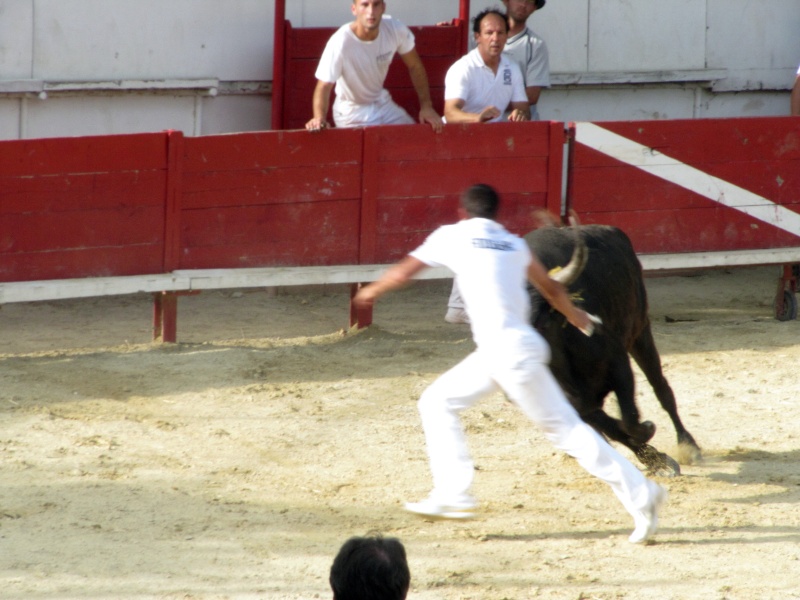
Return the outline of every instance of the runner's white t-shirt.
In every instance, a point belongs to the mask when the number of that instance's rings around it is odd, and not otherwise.
[[[385,78],[395,53],[405,54],[415,48],[414,35],[407,26],[389,16],[383,16],[378,37],[372,41],[361,41],[352,31],[349,23],[339,28],[329,39],[316,70],[315,77],[322,82],[336,83],[335,92],[338,99],[360,105],[371,104],[381,99]]]
[[[488,106],[493,106],[501,110],[503,115],[489,122],[506,121],[509,112],[508,107],[511,102],[528,102],[521,71],[518,66],[505,55],[501,55],[500,62],[496,73],[486,65],[477,48],[476,48],[454,63],[447,72],[445,79],[445,100],[460,99],[464,101],[463,111],[471,113],[479,113]]]
[[[470,321],[474,339],[479,348],[497,348],[504,351],[510,346],[542,344],[542,339],[533,329],[530,323],[530,299],[526,287],[528,266],[533,258],[524,239],[510,233],[496,221],[483,218],[473,218],[443,226],[433,232],[422,245],[409,254],[432,267],[445,266],[454,272]]]

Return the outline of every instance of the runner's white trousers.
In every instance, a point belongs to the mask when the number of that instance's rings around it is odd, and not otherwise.
[[[646,508],[652,493],[652,487],[641,471],[612,447],[590,426],[584,422],[566,398],[547,365],[550,350],[545,347],[488,352],[479,349],[434,381],[423,393],[418,404],[424,430],[434,485],[430,498],[441,504],[457,506],[471,503],[470,488],[473,481],[474,468],[458,413],[472,406],[483,397],[501,390],[538,426],[553,445],[576,459],[583,468],[609,485],[627,510],[633,516]]]

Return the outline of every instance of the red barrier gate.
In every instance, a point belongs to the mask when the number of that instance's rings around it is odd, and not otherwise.
[[[782,118],[736,119],[579,123],[574,126],[574,146],[571,154],[567,204],[579,213],[583,221],[617,225],[631,236],[638,253],[704,252],[800,246],[800,119]]]

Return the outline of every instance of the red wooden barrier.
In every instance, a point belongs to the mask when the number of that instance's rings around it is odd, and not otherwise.
[[[766,118],[577,123],[570,163],[568,202],[586,223],[595,222],[617,225],[628,233],[639,253],[682,253],[791,247],[800,245],[800,118]]]
[[[13,141],[0,142],[0,281],[20,281],[97,276],[157,273],[164,271],[164,208],[167,173],[167,147],[165,133],[132,135]]]

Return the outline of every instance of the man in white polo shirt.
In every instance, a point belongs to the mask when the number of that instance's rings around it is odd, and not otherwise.
[[[495,122],[503,120],[516,121],[530,120],[530,112],[522,74],[517,64],[502,54],[508,37],[509,23],[506,15],[496,9],[488,9],[475,16],[473,23],[473,31],[476,47],[450,67],[445,78],[445,118],[448,123],[472,123]]]
[[[403,286],[425,267],[446,266],[457,276],[469,315],[476,350],[432,383],[423,393],[418,403],[433,477],[433,490],[424,501],[405,504],[408,511],[425,516],[454,519],[471,517],[477,503],[469,493],[475,472],[458,415],[482,398],[501,390],[526,414],[556,447],[576,458],[585,470],[607,483],[634,519],[635,528],[628,541],[642,544],[656,533],[659,507],[666,501],[666,490],[646,477],[581,419],[562,391],[548,367],[550,351],[546,341],[530,326],[530,299],[524,283],[530,280],[553,307],[563,313],[571,325],[591,336],[596,320],[573,304],[564,286],[550,278],[547,271],[521,238],[506,231],[496,220],[500,200],[494,189],[483,184],[470,187],[462,196],[458,224],[441,226],[418,248],[386,272],[377,282],[361,288],[353,300],[361,307],[370,307],[385,293]]]
[[[398,53],[408,69],[410,78],[419,98],[420,110],[418,119],[420,123],[429,123],[435,132],[441,131],[442,123],[440,115],[433,109],[426,71],[416,50],[414,36],[404,24],[384,14],[387,4],[382,0],[353,0],[351,8],[355,20],[338,29],[328,41],[315,74],[317,81],[312,101],[313,116],[306,124],[306,130],[317,131],[328,127],[327,117],[331,92],[335,86],[336,96],[333,107],[333,118],[337,127],[353,127],[373,125],[410,124],[415,122],[406,111],[395,103],[383,85],[394,55]]]

